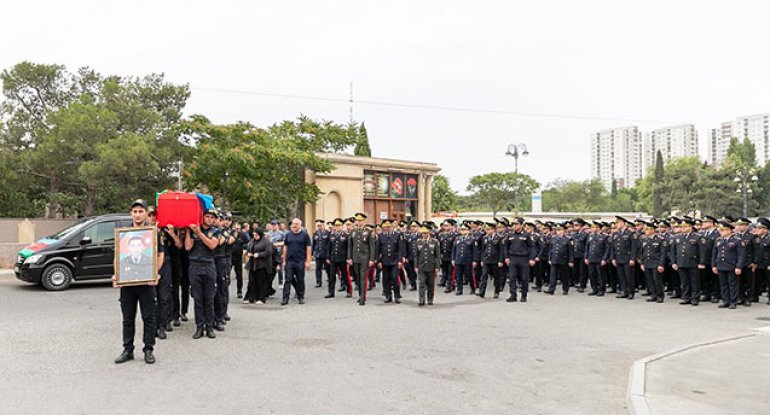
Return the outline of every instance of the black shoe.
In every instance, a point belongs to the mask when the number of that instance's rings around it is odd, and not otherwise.
[[[433,301],[431,300],[430,299],[427,303],[427,305],[431,306],[434,305]]]
[[[392,298],[386,298],[384,302],[385,303],[391,303],[393,302]]]
[[[418,307],[422,307],[425,306],[425,302],[420,301],[418,304]]]
[[[646,293],[641,294],[641,296],[646,297],[648,297],[652,295],[648,292],[644,292]]]
[[[298,302],[300,305],[305,304],[304,298],[300,298],[299,300],[298,298]]]
[[[688,305],[692,304],[691,301],[687,300],[683,301],[682,301],[678,304],[683,305]]]
[[[185,322],[188,321],[188,316],[187,318],[186,314],[182,314],[180,318],[180,320]]]
[[[317,283],[315,286],[315,288],[321,288],[322,286],[322,284],[321,283]]]
[[[450,293],[452,290],[449,288],[448,288],[444,290],[444,293]]]
[[[499,297],[499,293],[494,293],[494,294],[493,298],[496,299],[500,298]]]
[[[645,300],[647,302],[656,302],[657,300],[656,298],[652,297]]]
[[[517,300],[516,296],[515,295],[511,295],[506,299],[506,302],[512,303],[510,302],[516,302]]]
[[[545,294],[550,295],[554,295],[554,291],[547,290],[542,292]]]
[[[711,303],[718,303],[719,301],[719,299],[717,298],[713,298],[709,301],[711,301]],[[770,301],[768,301],[768,304],[770,304]]]
[[[484,298],[485,296],[486,295],[482,292],[479,292],[475,294],[477,296],[481,298]]]
[[[463,294],[462,290],[458,290],[455,294],[455,295],[460,296]]]
[[[144,359],[147,364],[154,364],[156,361],[152,351],[149,350],[144,352]]]
[[[613,293],[617,293],[616,289],[611,289],[607,292],[611,294]]]
[[[691,302],[691,305],[694,306],[698,306],[699,304],[699,302]]]
[[[352,296],[352,294],[351,293],[347,293],[346,296],[346,298],[351,298]]]
[[[243,297],[242,292],[238,291],[240,292],[237,292],[237,297],[238,299],[242,299]]]
[[[416,287],[412,286],[409,288],[409,291],[416,291],[417,289]]]
[[[231,321],[231,317],[229,315],[225,315],[224,317],[224,321]]]
[[[729,307],[729,309],[734,310],[732,309],[736,309],[736,305],[734,304],[730,304]]]
[[[631,294],[627,296],[628,301],[629,300],[633,300],[634,298],[634,294]]]
[[[396,304],[400,304],[401,302],[400,298],[396,297],[398,298],[395,298],[395,302]]]
[[[595,296],[599,293],[595,292],[591,292],[586,295],[590,296]]]
[[[720,308],[727,308],[730,306],[727,304],[721,304],[717,307]]]
[[[527,302],[527,295],[526,294],[522,295],[522,296],[520,301],[523,302]]]
[[[664,298],[662,297],[661,297],[657,299],[657,303],[662,303],[664,302]]]
[[[598,297],[602,297],[606,294],[604,292],[600,292],[595,295]]]
[[[536,290],[538,292],[542,292],[542,288],[541,287],[537,287]]]
[[[225,327],[219,322],[215,322],[213,326],[213,329],[220,332],[225,330]]]
[[[568,291],[564,291],[563,290],[562,295],[568,295]]]
[[[326,298],[334,298],[335,296],[335,294],[331,293],[328,294],[323,297]]]
[[[173,321],[173,326],[178,327],[181,325],[180,320],[178,318]]]
[[[740,304],[747,307],[749,307],[753,304],[749,301],[744,301]]]
[[[207,328],[206,334],[208,338],[212,339],[216,338],[216,335],[214,331],[210,327],[208,330]]]
[[[165,330],[162,328],[158,328],[156,331],[156,337],[162,340],[166,339],[167,337]]]
[[[359,300],[358,303],[360,306],[364,306],[365,305],[365,301],[363,300]]]
[[[676,299],[682,298],[682,295],[678,293],[673,295],[672,294],[671,298]]]
[[[173,328],[171,324],[169,323],[167,323],[164,328],[166,332],[173,332]]]
[[[346,290],[346,289],[345,287],[341,287],[336,291],[341,292]]]
[[[197,329],[194,335],[193,334],[193,339],[200,339],[204,334],[204,329],[202,328],[197,328]]]
[[[284,306],[288,304],[289,302],[289,300],[288,299],[284,299],[281,301],[281,305]]]
[[[126,362],[134,359],[134,356],[132,352],[124,351],[115,359],[115,363],[118,364],[124,363]]]

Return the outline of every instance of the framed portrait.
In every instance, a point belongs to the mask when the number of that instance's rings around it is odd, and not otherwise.
[[[391,198],[397,198],[399,199],[404,198],[405,190],[404,175],[398,174],[394,174],[391,183]]]
[[[390,183],[390,179],[389,174],[385,173],[377,173],[377,188],[376,197],[387,198],[389,197]]]
[[[156,227],[148,226],[146,227],[139,227],[119,228],[115,229],[115,266],[116,286],[144,285],[154,283],[158,279],[157,264],[158,237]]]
[[[413,199],[418,199],[418,177],[415,175],[407,175],[405,184],[406,188],[406,198]]]
[[[377,182],[376,184],[375,174],[372,172],[364,172],[364,180],[363,184],[364,186],[364,197],[376,197],[376,190]]]

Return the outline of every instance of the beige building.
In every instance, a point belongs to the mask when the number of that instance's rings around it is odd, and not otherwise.
[[[308,173],[306,177],[308,182],[315,183],[322,193],[317,203],[305,205],[305,222],[310,228],[316,219],[323,219],[328,222],[338,217],[350,217],[356,212],[364,212],[368,217],[368,223],[379,223],[385,218],[394,218],[398,220],[406,220],[413,219],[423,221],[430,218],[432,211],[431,195],[433,177],[441,170],[435,163],[429,163],[356,156],[331,153],[323,153],[319,155],[335,164],[331,172],[323,174]]]

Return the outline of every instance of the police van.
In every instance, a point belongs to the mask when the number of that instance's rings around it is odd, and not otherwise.
[[[113,260],[114,256],[115,229],[132,225],[131,216],[124,214],[111,214],[99,216],[83,218],[53,235],[44,238],[26,247],[19,252],[14,268],[15,277],[22,281],[43,285],[47,290],[56,291],[65,290],[75,281],[110,279],[114,272]]]

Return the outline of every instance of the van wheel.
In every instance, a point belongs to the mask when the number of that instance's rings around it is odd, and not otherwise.
[[[52,264],[45,269],[42,275],[41,282],[45,289],[52,291],[61,291],[66,289],[71,285],[73,278],[72,270],[68,266],[61,264]]]

